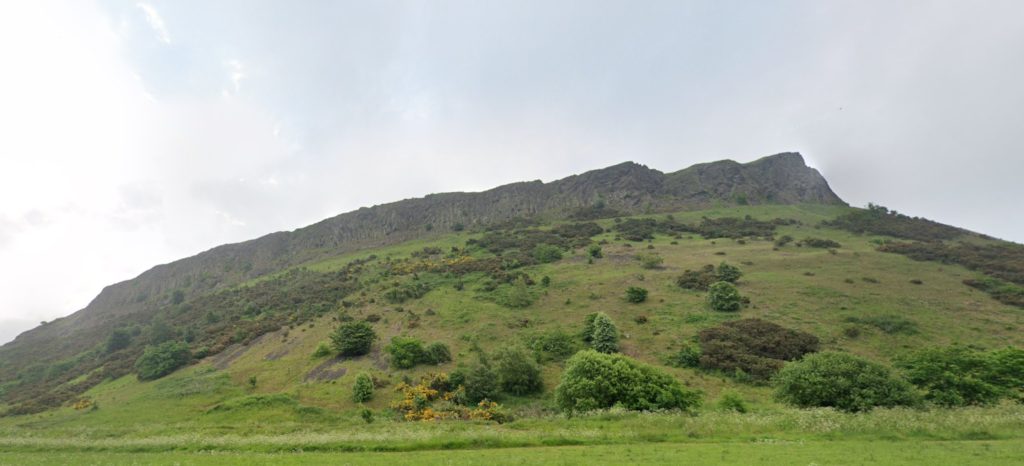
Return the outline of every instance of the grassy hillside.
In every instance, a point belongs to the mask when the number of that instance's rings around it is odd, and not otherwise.
[[[924,347],[959,343],[983,350],[1024,345],[1024,310],[994,298],[964,281],[987,279],[986,268],[914,259],[879,248],[900,238],[858,231],[834,220],[857,210],[835,205],[729,206],[709,210],[593,220],[604,230],[592,236],[559,236],[568,247],[560,260],[541,264],[513,247],[495,255],[496,240],[550,238],[578,222],[500,226],[487,231],[464,231],[316,261],[244,283],[213,298],[189,298],[180,314],[203,323],[210,313],[230,315],[226,307],[255,303],[271,287],[287,287],[295,296],[324,290],[305,287],[333,276],[349,288],[300,320],[288,317],[310,307],[307,301],[276,302],[224,322],[247,333],[234,341],[199,332],[191,348],[221,344],[212,356],[155,381],[139,381],[133,374],[103,381],[83,394],[88,408],[65,406],[40,413],[0,418],[0,448],[26,452],[44,450],[162,451],[167,450],[414,450],[440,448],[781,439],[1019,439],[1024,432],[1020,405],[950,411],[881,410],[856,416],[821,410],[798,411],[774,401],[771,387],[713,371],[669,365],[681,348],[694,345],[698,332],[735,319],[758,318],[817,336],[821,349],[850,352],[890,366],[895,358]],[[502,395],[499,400],[518,420],[510,424],[450,421],[431,423],[404,423],[390,407],[399,396],[395,387],[431,372],[452,372],[510,345],[530,346],[537,336],[559,331],[572,335],[577,347],[585,316],[596,311],[610,315],[621,333],[621,353],[661,368],[704,395],[705,404],[696,415],[638,415],[619,412],[570,420],[558,414],[552,398],[565,362],[540,354],[544,390],[532,396]],[[709,310],[705,291],[682,289],[675,282],[684,271],[724,262],[741,268],[738,290],[750,302],[736,313]],[[368,355],[351,358],[313,355],[340,322],[368,320],[379,337]],[[394,369],[384,347],[395,335],[448,344],[453,360],[443,364]],[[705,237],[697,227],[704,219],[745,218],[771,229],[770,236]],[[375,420],[367,426],[360,417],[362,407],[350,398],[356,373],[369,372],[381,385],[366,404]],[[628,241],[630,220],[649,218],[693,231],[656,232],[650,240]],[[723,412],[716,402],[727,394],[745,401],[749,414]],[[1005,243],[961,231],[945,241],[998,246]],[[388,299],[390,292],[418,288],[427,292],[399,303]],[[648,290],[645,302],[629,303],[624,295],[630,286]],[[663,261],[650,269],[636,256],[656,254]],[[530,305],[510,306],[511,298],[524,289]],[[839,246],[812,247],[808,238],[835,241]],[[533,284],[516,288],[516,275],[525,274]],[[590,258],[589,245],[601,245],[601,258]],[[283,327],[261,335],[253,331],[273,324]],[[1002,443],[1005,455],[1021,454]],[[825,447],[819,459],[835,453]]]

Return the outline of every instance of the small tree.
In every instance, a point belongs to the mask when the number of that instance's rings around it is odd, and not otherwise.
[[[505,347],[495,355],[495,367],[501,389],[514,395],[524,395],[539,392],[542,386],[540,368],[532,358],[521,347]]]
[[[618,342],[619,336],[617,328],[609,316],[603,313],[598,313],[595,317],[593,323],[593,333],[591,341],[591,346],[597,351],[603,353],[614,353],[619,351]]]
[[[596,244],[591,244],[588,248],[588,256],[595,259],[602,258],[603,254],[602,247]]]
[[[377,337],[371,325],[364,321],[352,321],[354,322],[343,323],[330,335],[332,346],[341,356],[359,356],[369,353],[372,344]]]
[[[366,373],[362,372],[357,375],[354,382],[353,391],[353,401],[357,403],[362,403],[371,400],[373,396],[374,386],[372,378]]]
[[[707,301],[711,308],[717,311],[728,312],[734,312],[740,310],[742,299],[736,287],[730,283],[722,281],[714,283],[708,288]]]
[[[889,407],[914,404],[916,400],[912,387],[908,382],[891,374],[888,368],[881,365],[851,354],[834,352],[824,352],[805,356],[802,360],[789,363],[775,376],[776,395],[781,401],[800,407],[830,407],[849,412],[866,411],[876,407]]]
[[[631,303],[642,303],[647,299],[648,291],[647,289],[640,287],[629,287],[626,291],[626,300]]]
[[[157,379],[164,376],[185,365],[192,359],[188,344],[183,342],[169,341],[156,346],[148,346],[135,364],[138,379],[143,381]]]

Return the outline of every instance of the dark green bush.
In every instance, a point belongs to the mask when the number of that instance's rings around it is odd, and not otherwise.
[[[452,361],[450,350],[447,345],[441,342],[435,342],[426,346],[425,351],[426,355],[425,362],[432,364],[438,365]]]
[[[834,352],[825,352],[806,356],[802,360],[788,363],[775,377],[776,395],[780,401],[800,407],[830,407],[849,412],[867,411],[875,407],[888,407],[912,405],[917,402],[912,386],[906,381],[894,375],[884,366],[851,354]]]
[[[127,347],[130,345],[132,337],[130,332],[127,329],[119,328],[114,330],[106,342],[105,346],[106,352],[111,353]]]
[[[809,237],[807,237],[798,244],[801,245],[814,248],[840,248],[841,244],[833,240]]]
[[[354,321],[341,324],[330,336],[332,348],[343,356],[358,356],[368,354],[371,347],[377,336],[370,324],[364,321]]]
[[[706,291],[711,284],[720,280],[715,270],[714,266],[709,264],[704,266],[701,270],[694,271],[692,270],[686,270],[676,281],[677,286],[686,289],[702,291]]]
[[[714,311],[731,312],[739,311],[742,304],[742,299],[736,287],[732,283],[722,281],[711,284],[708,289],[707,302]]]
[[[154,346],[147,346],[143,353],[136,362],[134,366],[139,380],[152,380],[160,378],[189,363],[191,359],[191,355],[188,344],[182,342],[170,341]]]
[[[601,246],[595,244],[591,244],[588,249],[588,256],[595,259],[603,257],[603,252]]]
[[[476,404],[483,400],[494,400],[498,394],[498,375],[488,366],[484,364],[477,364],[464,372],[459,371],[462,375],[466,401],[471,404]]]
[[[647,299],[648,291],[647,289],[640,287],[634,287],[628,287],[626,291],[626,300],[631,303],[642,303]]]
[[[540,368],[532,358],[521,348],[513,346],[504,348],[497,353],[494,358],[494,368],[498,378],[499,384],[503,390],[511,394],[520,396],[539,392],[542,387]]]
[[[701,350],[697,355],[700,367],[710,370],[716,370],[731,375],[741,372],[752,381],[761,382],[768,380],[783,366],[785,361],[794,360],[819,349],[819,339],[813,335],[790,329],[759,319],[742,319],[724,323],[718,326],[702,330],[698,335]],[[690,358],[695,357],[692,353],[684,355]]]
[[[724,262],[722,262],[718,267],[716,272],[718,280],[731,283],[735,283],[738,282],[742,275],[741,271],[738,267],[730,265]]]
[[[691,410],[700,405],[700,392],[686,389],[674,378],[662,371],[622,355],[609,355],[587,350],[579,352],[569,359],[555,394],[556,403],[561,410],[567,413],[584,412],[620,405],[626,409],[640,411],[673,410]]]

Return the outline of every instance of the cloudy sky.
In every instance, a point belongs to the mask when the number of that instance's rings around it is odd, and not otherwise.
[[[517,180],[550,180],[630,159],[667,172],[723,157],[744,161],[783,151],[801,151],[846,201],[859,206],[871,202],[1024,243],[1024,85],[1024,1],[620,1],[525,1],[349,2],[13,0],[0,5],[0,342],[36,324],[80,309],[106,285],[133,277],[151,266],[274,231],[293,229],[354,208],[442,191],[480,190]]]

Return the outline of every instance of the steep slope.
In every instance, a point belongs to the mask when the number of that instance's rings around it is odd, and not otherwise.
[[[693,166],[669,175],[629,162],[547,183],[538,181],[510,184],[479,193],[454,193],[436,194],[352,211],[291,232],[280,232],[242,243],[220,246],[195,256],[156,267],[131,280],[108,286],[85,308],[65,318],[55,320],[23,334],[0,349],[0,384],[32,364],[65,360],[91,348],[107,337],[115,326],[130,322],[145,324],[162,309],[180,299],[222,289],[299,264],[357,250],[397,243],[414,238],[435,236],[459,226],[474,228],[518,217],[557,219],[579,212],[596,217],[647,212],[661,212],[708,207],[717,202],[762,204],[767,203],[813,203],[845,205],[816,170],[807,167],[799,153],[782,153],[743,165],[729,160]]]

